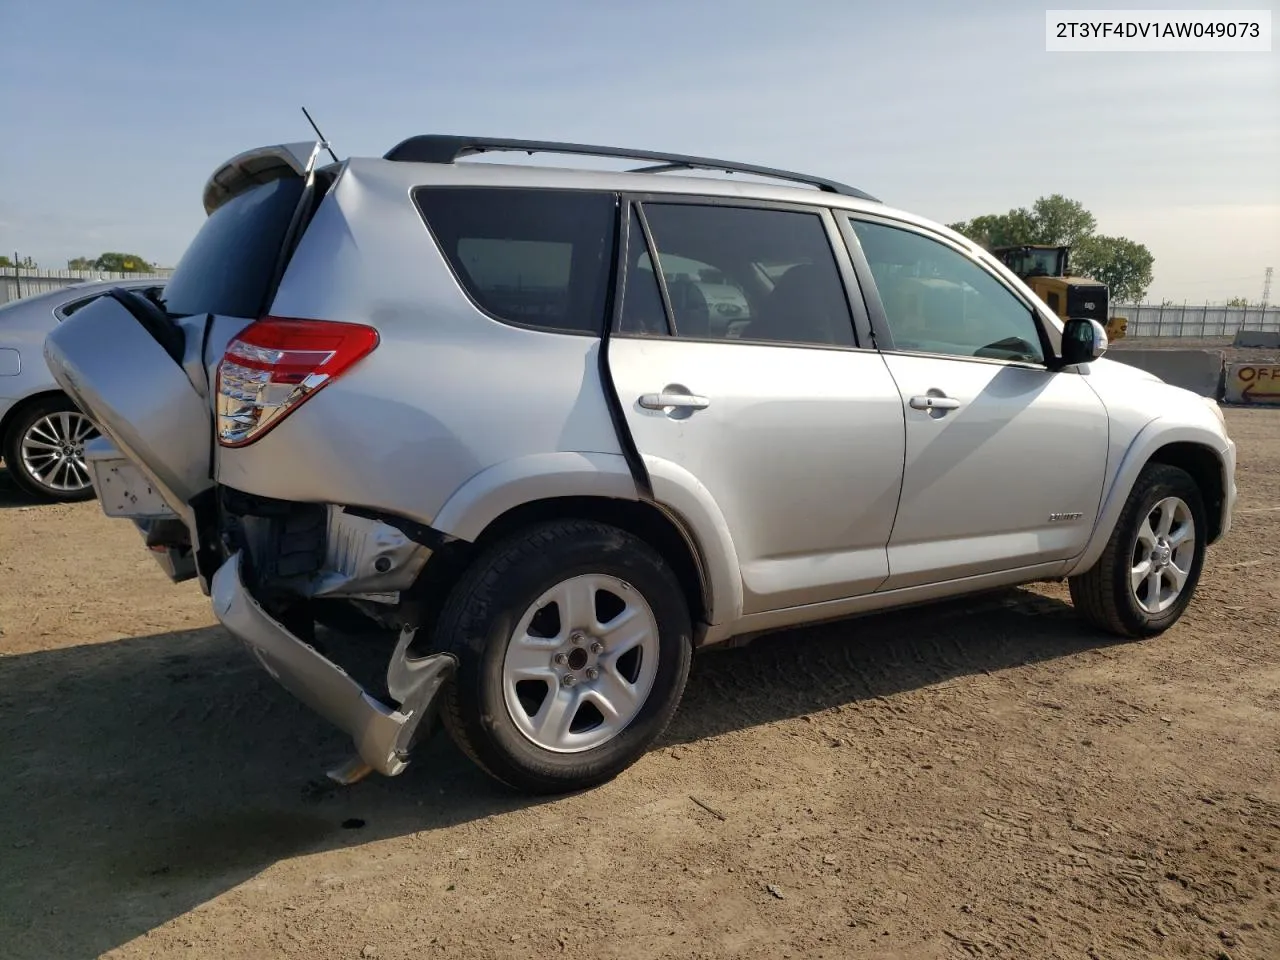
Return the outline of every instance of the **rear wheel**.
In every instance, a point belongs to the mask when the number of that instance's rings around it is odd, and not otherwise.
[[[66,396],[45,398],[29,404],[15,416],[3,441],[3,458],[16,485],[30,495],[47,500],[67,502],[91,499],[94,493],[84,454],[85,443],[98,434],[96,427]]]
[[[444,698],[443,720],[455,742],[492,776],[524,792],[551,793],[587,788],[610,779],[639,759],[670,723],[684,689],[691,658],[691,625],[687,602],[672,570],[659,554],[641,540],[613,527],[589,521],[560,521],[535,526],[497,544],[478,559],[451,594],[437,625],[437,645],[458,657],[458,670]]]
[[[1179,619],[1193,597],[1203,564],[1207,535],[1207,521],[1199,488],[1188,473],[1170,465],[1155,463],[1147,465],[1138,477],[1108,543],[1097,563],[1089,571],[1068,580],[1073,604],[1086,620],[1101,628],[1125,637],[1151,636],[1165,631]]]

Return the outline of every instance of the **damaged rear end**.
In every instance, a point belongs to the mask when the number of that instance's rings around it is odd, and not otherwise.
[[[104,512],[134,521],[147,548],[174,581],[196,579],[222,622],[280,684],[352,737],[357,757],[331,775],[345,783],[374,770],[391,776],[403,771],[412,744],[431,729],[436,696],[453,669],[451,657],[417,654],[414,590],[430,557],[448,541],[421,523],[358,504],[326,501],[312,490],[295,502],[239,490],[222,463],[223,453],[254,445],[379,348],[379,332],[372,322],[272,315],[271,309],[294,252],[344,171],[343,163],[316,169],[320,144],[289,144],[251,150],[227,162],[212,176],[203,194],[207,219],[169,281],[161,302],[119,289],[87,306],[58,326],[46,341],[46,357],[56,380],[102,430],[86,455]],[[384,639],[390,655],[384,683],[374,692],[316,649],[313,629],[319,610],[336,608],[358,613]]]

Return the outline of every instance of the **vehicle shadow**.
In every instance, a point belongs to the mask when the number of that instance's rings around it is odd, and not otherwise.
[[[0,509],[15,507],[24,507],[37,505],[41,502],[19,489],[12,479],[2,461],[0,461]]]
[[[208,628],[0,658],[0,923],[6,957],[93,957],[132,939],[244,882],[279,860],[504,814],[539,802],[496,786],[439,735],[422,746],[408,772],[396,779],[372,777],[349,789],[326,782],[322,771],[349,755],[342,736],[279,689],[221,628]],[[994,595],[765,636],[749,646],[696,657],[683,707],[662,743],[670,745],[984,672],[1069,655],[1112,642],[1086,629],[1063,604],[1018,589]]]
[[[969,675],[991,673],[1109,646],[1123,641],[1093,629],[1080,620],[1070,604],[1023,589],[1012,588],[890,612],[866,615],[762,636],[743,648],[709,648],[696,658],[680,711],[665,736],[669,743],[688,742],[786,718],[810,714],[859,701],[880,699]]]

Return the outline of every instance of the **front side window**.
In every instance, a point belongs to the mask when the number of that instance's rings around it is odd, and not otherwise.
[[[1030,308],[984,269],[947,245],[910,230],[863,221],[850,220],[869,265],[883,305],[895,350],[1039,363],[1045,361],[1038,326]]]
[[[603,329],[613,253],[616,207],[614,196],[606,193],[498,188],[441,188],[421,188],[415,192],[416,203],[464,289],[477,305],[499,320],[558,331],[599,334]]]
[[[815,213],[721,205],[646,203],[643,209],[657,255],[676,337],[699,339],[724,339],[843,346],[853,345],[852,322],[842,283],[822,219]],[[636,227],[629,242],[630,262],[620,333],[665,333],[665,324],[654,319],[657,280],[641,231]]]

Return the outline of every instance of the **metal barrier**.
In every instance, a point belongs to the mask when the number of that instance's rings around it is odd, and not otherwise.
[[[1126,337],[1179,337],[1210,338],[1231,337],[1242,330],[1280,332],[1280,307],[1274,306],[1235,307],[1206,305],[1196,306],[1185,305],[1181,306],[1118,304],[1112,307],[1112,315],[1124,317],[1127,321]]]
[[[1110,351],[1105,355],[1109,359],[1142,369],[1157,376],[1167,383],[1190,390],[1202,396],[1217,398],[1222,396],[1224,357],[1222,350],[1180,349],[1152,349],[1130,348]]]
[[[0,267],[0,304],[48,292],[85,281],[143,279],[153,278],[166,279],[173,271],[166,270],[143,273],[126,273],[90,270],[50,270],[4,267]]]

